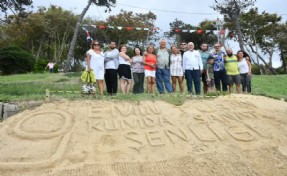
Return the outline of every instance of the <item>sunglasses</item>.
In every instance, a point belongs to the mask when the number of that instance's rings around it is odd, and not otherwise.
[[[99,46],[101,44],[95,43],[92,45]]]
[[[187,45],[185,44],[180,44],[183,45]]]

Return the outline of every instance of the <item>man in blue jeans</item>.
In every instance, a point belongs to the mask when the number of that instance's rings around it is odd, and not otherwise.
[[[188,91],[191,95],[193,93],[192,88],[194,82],[195,91],[196,95],[200,95],[200,78],[201,74],[203,71],[203,65],[201,56],[199,52],[199,51],[194,50],[194,43],[190,42],[189,42],[187,48],[188,46],[188,50],[183,54],[183,69],[185,73],[185,75],[187,86]]]
[[[224,58],[223,58],[225,54],[222,50],[221,52],[221,47],[219,43],[217,43],[214,45],[215,51],[216,52],[212,53],[212,57],[214,58],[214,78],[215,86],[217,91],[222,91],[226,92],[227,90],[227,77],[225,68],[224,63]]]
[[[170,82],[170,78],[169,61],[169,53],[166,47],[166,42],[163,38],[160,42],[160,47],[157,52],[157,61],[156,78],[156,82],[157,88],[160,94],[164,93],[164,87],[165,85],[165,88],[168,93],[172,93],[173,91],[172,86]],[[163,84],[164,82],[164,85]]]

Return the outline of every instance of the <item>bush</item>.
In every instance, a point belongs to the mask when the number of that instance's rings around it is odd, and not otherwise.
[[[17,47],[6,47],[8,48],[4,48],[0,49],[0,72],[3,72],[0,74],[6,75],[31,72],[33,69],[35,61],[35,57],[28,52]]]
[[[34,73],[44,73],[44,71],[49,71],[47,67],[46,69],[46,67],[48,63],[48,61],[44,59],[39,59],[35,64],[33,70]],[[58,64],[55,64],[54,67],[53,71],[54,73],[58,73],[58,68],[59,68]]]
[[[283,66],[280,67],[276,69],[276,73],[281,74],[286,74],[284,70]]]
[[[260,71],[259,67],[255,66],[257,65],[252,64],[252,69],[251,67],[252,73],[252,74],[256,75],[260,75],[261,74]]]
[[[40,59],[35,63],[34,67],[33,72],[38,73],[43,73],[45,71],[45,67],[46,67],[48,62],[46,61],[48,60]]]

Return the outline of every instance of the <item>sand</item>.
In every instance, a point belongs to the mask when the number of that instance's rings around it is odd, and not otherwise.
[[[176,106],[160,101],[150,101],[134,102],[93,100],[81,101],[68,101],[64,100],[57,102],[44,104],[32,110],[27,110],[8,119],[0,124],[0,176],[163,176],[218,175],[287,175],[287,102],[268,98],[249,95],[233,95],[211,99],[198,99],[186,101],[182,106]]]

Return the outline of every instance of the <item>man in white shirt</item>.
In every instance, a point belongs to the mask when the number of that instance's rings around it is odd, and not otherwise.
[[[116,49],[116,43],[112,41],[109,46],[109,50],[104,53],[105,61],[104,59],[105,65],[105,79],[107,91],[109,95],[115,95],[117,92],[118,85],[117,72],[118,67],[119,63],[118,61],[119,53],[118,49]]]
[[[199,52],[195,50],[194,49],[194,43],[190,42],[188,44],[188,49],[183,55],[183,69],[185,73],[185,77],[186,79],[188,92],[192,94],[193,93],[192,88],[193,87],[192,83],[194,82],[195,92],[197,95],[200,95],[200,86],[201,88],[200,82],[200,78],[201,74],[203,71],[203,65],[201,56]]]

